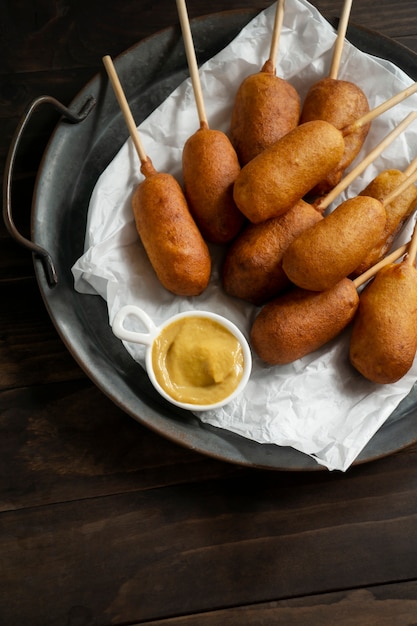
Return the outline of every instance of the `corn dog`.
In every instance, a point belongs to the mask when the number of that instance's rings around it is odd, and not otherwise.
[[[290,281],[282,268],[282,257],[289,244],[302,232],[323,218],[320,212],[304,201],[300,200],[284,214],[257,224],[249,224],[232,244],[227,252],[222,269],[222,281],[224,290],[231,296],[240,298],[256,305],[262,305],[291,285]]]
[[[341,80],[338,75],[353,0],[345,0],[340,19],[330,67],[329,75],[311,86],[304,101],[301,114],[301,123],[316,119],[320,119],[333,123],[340,131],[370,111],[366,94],[355,83],[345,80]],[[369,131],[370,122],[354,130],[345,137],[345,150],[340,163],[311,191],[312,195],[319,196],[326,194],[341,180],[343,172],[357,156]]]
[[[141,164],[140,170],[144,177],[132,194],[132,207],[137,231],[153,268],[161,284],[168,290],[177,295],[190,296],[199,295],[206,287],[209,281],[211,272],[211,259],[207,245],[191,215],[181,187],[171,174],[157,172],[145,151],[132,114],[111,58],[108,54],[102,59],[124,117]]]
[[[355,280],[344,278],[327,291],[317,292],[295,288],[269,302],[263,307],[253,323],[250,335],[252,347],[260,358],[271,365],[283,365],[301,358],[323,346],[338,335],[354,318],[359,305],[358,289],[383,268],[403,256],[409,246],[405,245],[396,250]]]
[[[320,222],[305,231],[290,244],[283,256],[283,268],[289,279],[298,286],[313,291],[322,291],[330,288],[343,278],[350,275],[381,237],[386,224],[386,211],[383,204],[379,200],[366,196],[359,196],[346,200]]]
[[[344,279],[328,290],[323,292],[306,291],[297,288],[268,303],[263,307],[253,323],[250,334],[251,344],[254,350],[262,360],[272,365],[286,364],[296,360],[317,349],[339,334],[353,318],[357,309],[359,298],[353,282],[348,279]]]
[[[333,169],[341,159],[345,144],[341,133],[332,124],[319,120],[303,124],[288,133],[272,146],[264,151],[243,167],[235,182],[233,195],[239,209],[254,224],[282,214],[297,202]]]
[[[340,130],[346,127],[370,111],[367,98],[362,90],[356,85],[349,81],[344,81],[326,77],[314,84],[310,89],[305,99],[300,118],[300,123],[319,119],[327,121]],[[370,122],[343,137],[345,139],[345,148],[342,157],[338,164],[311,190],[311,194],[319,196],[329,192],[341,179],[344,171],[354,160],[358,154],[368,134],[371,125]]]
[[[260,71],[247,77],[241,84],[236,95],[232,112],[230,131],[230,137],[242,166],[247,163],[298,125],[300,116],[300,98],[295,88],[287,81],[277,76],[276,71],[275,59],[283,20],[285,0],[277,0],[274,25],[269,57]]]
[[[300,116],[300,98],[294,87],[287,81],[277,76],[271,62],[267,60],[260,72],[248,76],[240,86],[236,95],[231,121],[230,134],[231,141],[235,148],[241,165],[245,165],[255,157],[273,144],[298,125]]]
[[[223,132],[209,128],[205,110],[198,68],[185,0],[177,0],[177,5],[197,108],[201,127],[187,139],[183,148],[182,165],[185,195],[191,212],[204,238],[213,243],[222,244],[231,241],[241,229],[246,220],[235,204],[233,197],[233,184],[240,171],[240,166],[237,155],[228,137]]]
[[[357,370],[370,381],[383,384],[394,383],[405,375],[412,366],[417,348],[417,328],[416,321],[417,299],[417,269],[406,261],[389,265],[379,271],[375,278],[365,288],[361,294],[358,311],[353,324],[349,354],[350,361]]]
[[[249,224],[237,238],[227,252],[222,270],[223,287],[228,294],[258,305],[263,304],[292,284],[282,268],[282,258],[287,248],[297,236],[322,219],[322,215],[339,193],[345,190],[353,180],[365,170],[372,161],[382,153],[384,149],[394,141],[415,118],[417,114],[410,114],[399,124],[350,171],[327,196],[316,199],[312,206],[301,200],[282,215],[257,224]]]
[[[246,220],[235,204],[233,197],[233,188],[234,182],[240,172],[240,167],[236,153],[226,135],[219,131],[207,128],[203,125],[197,132],[190,136],[183,147],[182,163],[184,190],[191,212],[204,238],[209,242],[221,244],[230,242],[240,232]]]
[[[308,289],[320,291],[329,288],[343,277],[351,275],[367,255],[382,238],[387,220],[386,206],[413,184],[417,179],[417,172],[415,171],[383,199],[383,203],[369,196],[360,195],[345,201],[320,222],[301,234],[288,248],[283,257],[283,268],[290,280],[298,286]]]
[[[358,276],[385,256],[402,227],[417,205],[417,190],[415,186],[411,185],[392,201],[385,206],[387,214],[387,221],[381,238],[359,265],[352,274],[352,276]],[[359,195],[366,195],[374,197],[383,202],[385,197],[397,188],[407,177],[407,173],[394,169],[389,169],[382,172],[361,191]]]
[[[140,166],[145,178],[136,188],[132,197],[132,206],[137,230],[151,264],[161,284],[168,290],[177,295],[186,296],[199,295],[207,286],[211,271],[211,258],[206,244],[189,210],[185,197],[180,186],[171,174],[157,172],[149,159]]]

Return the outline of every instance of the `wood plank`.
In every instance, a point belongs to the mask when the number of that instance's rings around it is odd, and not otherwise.
[[[362,0],[359,2],[353,2],[350,15],[351,22],[373,30],[384,32],[385,35],[395,38],[399,35],[403,36],[415,34],[415,19],[417,15],[417,8],[416,3],[412,0],[401,2],[401,5],[394,3],[390,0],[381,0],[378,3],[378,10],[375,10],[375,4],[373,0]],[[312,4],[321,12],[326,16],[339,16],[342,8],[342,2],[336,3],[332,0],[314,0]],[[339,5],[340,9],[336,10]]]
[[[2,72],[13,71],[26,71],[94,65],[103,53],[103,44],[107,47],[106,52],[113,55],[120,52],[150,34],[178,22],[175,4],[169,5],[161,0],[150,3],[124,2],[117,12],[111,0],[100,1],[96,0],[86,3],[73,3],[70,10],[64,10],[59,1],[37,0],[36,10],[21,0],[3,10]],[[390,0],[381,0],[375,12],[373,0],[363,0],[352,5],[351,20],[366,27],[383,31],[390,36],[413,34],[413,19],[416,15],[416,6],[413,0],[402,2],[400,8]],[[190,18],[227,9],[224,0],[207,0],[194,5],[190,2]],[[325,15],[338,15],[340,11],[333,0],[317,0],[313,3]],[[260,0],[239,0],[239,8],[266,8],[271,3]]]
[[[338,623],[347,626],[372,626],[385,624],[391,626],[409,626],[414,623],[417,612],[417,581],[412,581],[400,584],[348,590],[332,593],[267,603],[251,606],[244,606],[217,611],[148,622],[140,622],[141,626],[219,626],[242,626],[258,626],[262,624],[278,624],[282,626],[294,626],[311,624],[323,626],[333,626]],[[131,626],[140,626],[137,622]]]
[[[218,462],[171,442],[141,425],[118,408],[89,381],[83,380],[0,392],[0,508],[2,512],[55,503],[148,489],[184,482],[201,480],[238,473],[240,469],[234,465]]]
[[[149,35],[179,23],[175,3],[168,3],[161,0],[146,3],[130,1],[125,2],[115,10],[114,2],[107,0],[71,3],[71,10],[63,10],[62,3],[58,0],[37,0],[36,9],[30,7],[24,0],[12,4],[4,14],[4,25],[1,50],[2,60],[2,72],[14,71],[19,72],[36,71],[48,69],[93,66],[105,53],[115,56]],[[228,6],[223,0],[206,0],[194,5],[190,3],[189,12],[191,18],[198,16],[227,10]],[[238,8],[261,9],[269,6],[270,2],[262,0],[240,0]]]
[[[85,378],[84,374],[64,345],[53,325],[44,305],[35,278],[25,280],[4,282],[2,286],[2,297],[0,301],[0,389],[7,389],[24,386],[73,379]]]
[[[160,486],[243,474],[249,482],[254,482],[258,473],[226,463],[219,462],[169,441],[138,423],[116,406],[87,379],[80,379],[10,390],[0,392],[0,512],[61,502],[153,488]],[[390,469],[384,480],[384,488],[394,490],[398,473],[417,465],[417,443],[391,460],[385,459],[385,467]],[[315,491],[322,483],[329,490],[335,479],[325,470],[317,477],[270,472],[274,476],[279,476],[284,486],[298,490],[302,484]],[[349,482],[359,475],[369,484],[378,483],[379,471],[366,466],[349,470]],[[262,480],[275,481],[266,472]]]
[[[340,473],[320,472],[292,473],[252,470],[218,462],[166,440],[123,413],[85,376],[62,342],[49,317],[37,287],[30,254],[13,244],[2,224],[0,238],[0,622],[12,626],[85,626],[93,624],[184,626],[221,626],[272,624],[368,625],[410,626],[417,621],[417,444],[382,460]],[[0,169],[4,162],[10,138],[24,106],[37,94],[48,92],[67,102],[100,69],[102,53],[118,54],[143,37],[177,21],[175,3],[158,0],[148,3],[126,0],[115,10],[113,0],[63,3],[59,0],[17,0],[0,8],[3,36],[0,41],[2,98],[0,104]],[[27,133],[15,175],[14,197],[17,222],[26,235],[35,174],[45,145],[55,122],[47,111],[37,116]],[[411,0],[398,4],[382,0],[375,12],[373,0],[353,3],[352,21],[397,38],[416,50],[417,4]],[[190,5],[191,17],[230,7],[223,0],[206,0]],[[343,1],[313,0],[320,10],[336,16]],[[253,0],[242,0],[232,5],[253,8]],[[260,9],[271,3],[255,0]]]
[[[290,598],[417,579],[417,514],[415,506],[417,491],[417,456],[404,454],[340,475],[326,473],[293,475],[252,471],[218,479],[77,501],[2,513],[0,517],[0,553],[3,559],[0,574],[0,613],[5,623],[40,625],[67,623],[73,607],[82,606],[89,613],[91,623],[131,623]]]
[[[9,235],[5,235],[4,237],[0,236],[0,287],[2,287],[5,281],[20,281],[27,277],[33,277],[34,268],[33,267],[32,254],[28,251],[26,251],[12,239]]]

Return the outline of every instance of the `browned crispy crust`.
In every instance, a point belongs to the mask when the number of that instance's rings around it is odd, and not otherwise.
[[[358,196],[345,201],[321,221],[302,233],[288,248],[283,257],[283,268],[290,280],[301,288],[319,291],[330,288],[341,279],[351,274],[380,238],[386,223],[386,212],[382,203],[374,198],[363,196]]]
[[[341,159],[344,149],[344,141],[341,133],[333,125],[321,120],[316,120],[299,126],[288,133],[272,146],[264,151],[243,167],[234,185],[234,198],[237,205],[244,215],[254,224],[282,214],[298,201],[332,170]]]
[[[395,238],[408,218],[414,210],[417,205],[417,188],[412,185],[385,207],[387,214],[387,221],[381,238],[353,273],[352,276],[357,276],[361,274],[380,260],[388,253]],[[403,172],[393,169],[382,171],[360,194],[370,196],[376,198],[382,202],[387,195],[393,191],[405,180],[406,176]]]
[[[358,86],[351,82],[326,77],[320,80],[311,87],[304,101],[301,113],[300,122],[302,123],[313,120],[322,119],[332,124],[340,130],[350,125],[369,111],[368,101],[364,93]],[[344,170],[351,164],[358,154],[369,131],[370,123],[345,136],[345,148],[342,158],[335,168],[324,177],[312,190],[312,195],[322,195],[327,193],[341,180]]]
[[[295,288],[291,291],[265,305],[255,320],[251,330],[251,341],[253,349],[262,360],[272,365],[286,364],[294,361],[316,350],[338,335],[351,321],[357,309],[359,298],[353,282],[348,279],[343,279],[330,290],[322,292],[313,292]]]
[[[230,241],[238,234],[246,220],[235,204],[233,197],[233,185],[240,171],[240,165],[235,151],[230,141],[225,134],[219,131],[202,127],[187,140],[183,148],[182,163],[184,183],[184,189],[191,212],[204,238],[210,242],[222,244]]]
[[[284,214],[261,223],[248,225],[237,239],[233,242],[226,255],[222,270],[223,287],[229,295],[240,298],[257,305],[263,304],[287,288],[291,283],[282,268],[282,257],[289,244],[302,232],[323,218],[320,213],[304,201],[301,200]]]
[[[132,197],[132,204],[137,230],[152,266],[162,285],[176,295],[189,296],[199,295],[207,286],[211,270],[211,260],[207,246],[190,213],[181,187],[171,174],[153,172],[147,163],[145,171],[150,175],[137,186]]]
[[[351,364],[364,376],[372,382],[384,384],[396,382],[408,372],[413,363],[417,347],[417,327],[416,323],[417,303],[417,271],[414,266],[403,262],[389,265],[380,270],[374,280],[366,286],[361,295],[359,307],[353,326],[349,353]]]
[[[232,112],[230,132],[231,140],[236,150],[240,162],[243,166],[298,125],[300,116],[300,98],[295,88],[287,81],[275,75],[271,62],[266,62],[261,72],[248,76],[239,87]]]

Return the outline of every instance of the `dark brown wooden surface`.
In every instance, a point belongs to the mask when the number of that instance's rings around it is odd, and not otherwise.
[[[72,626],[145,624],[181,626],[248,625],[412,625],[417,623],[417,444],[374,463],[352,468],[344,474],[323,471],[310,473],[264,472],[219,462],[167,441],[129,418],[91,383],[62,343],[46,311],[35,280],[31,255],[11,239],[1,222],[0,226],[0,624],[10,626]],[[35,96],[48,93],[67,103],[98,70],[104,54],[116,55],[148,35],[177,22],[175,1],[17,0],[0,6],[0,159],[2,172],[11,137],[25,107]],[[415,1],[357,0],[352,7],[351,21],[380,32],[417,51],[417,5]],[[30,202],[39,161],[55,121],[40,115],[25,139],[15,172],[14,199],[16,222],[25,235],[29,232]],[[270,4],[261,0],[189,2],[190,17],[232,8],[264,8]],[[317,0],[313,3],[327,16],[339,16],[343,0]]]

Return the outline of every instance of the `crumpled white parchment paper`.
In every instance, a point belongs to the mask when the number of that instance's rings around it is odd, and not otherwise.
[[[417,376],[417,365],[395,385],[376,385],[364,380],[348,363],[349,330],[314,353],[288,366],[270,368],[254,356],[253,372],[246,390],[238,399],[221,409],[198,414],[201,420],[259,442],[290,446],[311,456],[329,469],[346,470],[403,398],[409,393]],[[90,200],[84,254],[73,266],[75,288],[81,293],[95,293],[107,300],[110,324],[119,309],[126,304],[135,304],[143,308],[158,324],[179,311],[191,309],[213,310],[231,319],[248,336],[257,309],[249,304],[228,298],[221,290],[219,272],[223,251],[212,245],[213,272],[210,284],[205,293],[197,298],[174,297],[159,285],[137,236],[130,203],[133,190],[143,180],[134,148],[130,138],[98,180]],[[234,41],[202,67],[200,73],[205,105],[210,127],[228,132],[231,112],[237,88],[247,75],[259,71],[268,57],[275,12],[273,4],[245,27]],[[336,34],[314,7],[304,0],[287,0],[277,59],[277,73],[294,85],[303,99],[310,85],[328,73]],[[191,83],[187,79],[139,127],[145,149],[158,170],[172,173],[181,182],[181,158],[183,143],[200,126]],[[365,92],[372,108],[411,84],[412,80],[392,64],[366,55],[345,42],[338,78],[356,82]],[[380,171],[389,167],[403,169],[417,154],[417,124],[413,123],[337,200],[332,207],[355,195]],[[358,161],[383,139],[411,111],[417,108],[417,98],[412,96],[374,121]],[[126,350],[144,367],[144,347],[126,343]],[[408,239],[412,229],[411,223],[398,240],[398,245]]]

